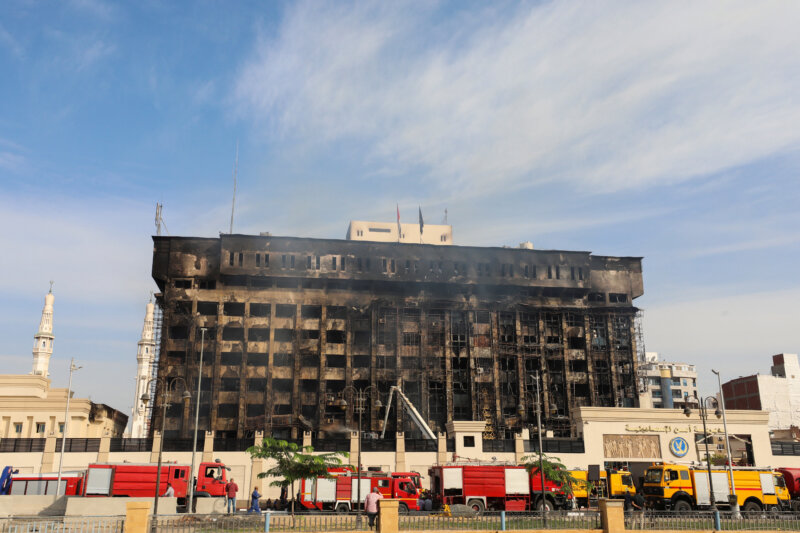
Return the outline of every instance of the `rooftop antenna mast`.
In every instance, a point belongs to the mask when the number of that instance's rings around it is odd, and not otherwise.
[[[237,139],[236,148],[235,163],[234,167],[233,176],[233,193],[232,208],[230,224],[230,229],[229,234],[233,234],[234,215],[235,209],[235,203],[237,186],[238,164],[238,141]]]
[[[163,225],[166,232],[169,234],[168,230],[164,221],[162,217],[162,210],[163,204],[157,202],[156,209],[155,221],[156,231],[156,235],[161,237],[161,226]]]

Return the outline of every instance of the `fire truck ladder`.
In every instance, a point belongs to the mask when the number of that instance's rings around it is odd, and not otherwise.
[[[425,421],[413,404],[401,390],[396,386],[391,386],[389,398],[387,404],[386,414],[384,419],[383,430],[381,434],[381,438],[384,438],[388,421],[389,413],[392,402],[392,395],[396,392],[400,400],[405,406],[410,415],[412,420],[423,433],[424,438],[432,440],[436,440],[436,436]]]

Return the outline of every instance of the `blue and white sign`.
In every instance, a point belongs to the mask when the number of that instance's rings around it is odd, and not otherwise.
[[[675,456],[680,458],[686,456],[689,451],[689,446],[687,441],[682,437],[675,437],[670,441],[669,446],[670,452]]]

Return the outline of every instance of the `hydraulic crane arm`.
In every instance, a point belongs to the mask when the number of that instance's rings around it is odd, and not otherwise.
[[[393,394],[396,392],[400,400],[406,408],[416,426],[420,429],[425,439],[436,440],[436,436],[427,424],[421,415],[413,404],[401,390],[397,386],[392,386],[390,389],[390,395],[388,400],[381,438],[384,438],[388,421],[389,413],[392,403]]]

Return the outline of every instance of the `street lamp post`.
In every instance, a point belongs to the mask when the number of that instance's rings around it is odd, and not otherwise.
[[[148,390],[151,382],[155,381],[157,394],[160,402],[156,407],[162,407],[161,434],[159,442],[157,473],[154,501],[153,516],[157,516],[160,491],[160,487],[164,433],[166,414],[166,410],[171,401],[171,394],[178,391],[176,386],[178,382],[183,383],[184,392],[181,397],[185,401],[190,400],[191,396],[184,378],[178,377],[168,380],[161,378],[152,378],[148,381],[146,390]],[[141,398],[141,400],[145,406],[150,400],[149,393],[145,392]],[[155,519],[153,522],[153,529],[155,530],[156,524]],[[160,385],[161,392],[157,393]]]
[[[58,473],[56,491],[56,498],[60,495],[61,486],[62,470],[65,448],[69,422],[69,408],[71,392],[71,388],[73,372],[78,370],[83,367],[74,365],[74,358],[70,359],[69,378],[65,411],[65,417],[64,428],[62,432],[62,444],[61,448]]]
[[[710,396],[704,398],[700,398],[698,406],[699,412],[703,425],[704,437],[706,452],[706,460],[709,479],[711,510],[716,513],[718,511],[715,498],[711,467],[711,459],[708,440],[709,437],[706,423],[708,415],[708,409],[707,402],[710,400],[716,402],[716,399]],[[688,405],[688,402],[685,402],[684,411],[685,416],[689,417],[691,414],[691,410]],[[714,414],[719,419],[722,415],[718,403]]]
[[[535,405],[536,411],[539,458],[539,470],[541,487],[542,493],[541,498],[541,502],[543,522],[543,527],[547,529],[547,514],[545,494],[545,477],[543,465],[543,445],[542,436],[541,413],[541,404],[539,380],[539,374],[536,370],[534,373],[528,375],[534,385],[535,395]],[[522,415],[525,411],[524,404],[518,405],[518,410]]]
[[[730,490],[729,503],[734,514],[734,516],[739,516],[739,510],[738,499],[736,493],[734,477],[732,467],[732,462],[729,437],[727,428],[725,404],[723,391],[721,387],[721,379],[720,372],[712,369],[712,372],[718,377],[719,399],[719,403],[721,408],[725,440],[728,469],[730,481]]]
[[[197,385],[197,393],[193,437],[192,457],[191,464],[189,486],[186,513],[193,513],[193,504],[195,479],[194,475],[195,469],[195,461],[197,442],[197,435],[199,420],[199,416],[202,376],[204,348],[204,339],[207,328],[201,328],[201,345],[199,367]]]
[[[341,391],[342,397],[336,402],[341,409],[346,409],[348,405],[344,397],[348,392],[352,401],[354,401],[354,408],[358,413],[358,432],[357,473],[357,510],[356,527],[360,528],[362,524],[361,472],[362,431],[362,415],[365,408],[365,404],[367,399],[371,398],[373,394],[378,396],[379,392],[375,387],[370,386],[360,389],[351,385],[346,387]],[[379,409],[383,406],[379,398],[374,403],[375,408]]]

